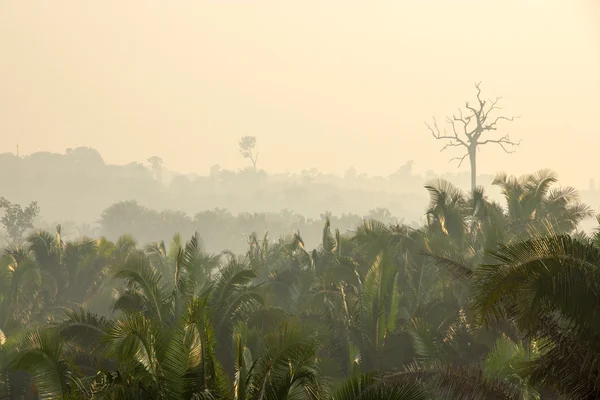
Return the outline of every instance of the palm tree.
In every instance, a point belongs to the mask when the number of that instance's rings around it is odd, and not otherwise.
[[[314,333],[308,329],[296,323],[284,322],[276,327],[274,331],[265,335],[258,348],[253,349],[246,346],[245,336],[248,334],[242,329],[238,329],[235,336],[236,344],[236,373],[234,385],[234,400],[263,400],[308,399],[322,399],[326,397],[326,386],[319,373],[317,354],[320,345]],[[253,359],[252,354],[259,354]]]
[[[507,210],[508,228],[511,233],[519,235],[527,233],[529,229],[541,229],[545,223],[550,223],[554,231],[558,233],[573,233],[578,223],[592,215],[591,209],[580,202],[578,193],[573,187],[553,188],[553,185],[557,183],[557,175],[552,171],[547,169],[519,177],[515,177],[504,174],[498,174],[492,183],[500,187],[507,203]]]
[[[27,398],[140,399],[445,399],[539,399],[551,390],[579,400],[598,397],[598,322],[595,314],[600,252],[598,236],[567,236],[590,209],[579,203],[573,189],[552,189],[555,179],[551,173],[542,172],[521,178],[499,178],[508,206],[491,202],[481,187],[466,194],[444,180],[427,184],[430,199],[425,226],[417,229],[365,219],[346,235],[332,228],[330,219],[325,217],[319,247],[309,251],[298,231],[278,240],[251,234],[245,255],[207,253],[197,232],[185,242],[176,234],[170,243],[156,242],[142,248],[127,234],[112,243],[104,238],[64,241],[59,227],[55,235],[40,231],[30,236],[25,246],[9,248],[0,260],[0,393]],[[536,232],[552,232],[548,237]]]
[[[482,323],[491,323],[506,320],[514,322],[523,338],[529,341],[533,347],[539,347],[540,355],[536,360],[525,364],[527,378],[534,384],[546,387],[575,399],[585,399],[598,398],[600,378],[600,345],[600,318],[595,311],[600,304],[600,249],[593,243],[576,239],[566,235],[540,236],[500,247],[492,253],[497,263],[480,266],[474,273],[473,303]]]

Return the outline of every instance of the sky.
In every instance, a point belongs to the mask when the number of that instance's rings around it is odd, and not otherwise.
[[[242,135],[256,136],[260,153],[258,166],[272,172],[296,172],[312,168],[341,174],[350,167],[371,175],[388,175],[412,159],[417,171],[455,172],[458,167],[448,159],[462,154],[452,148],[439,153],[443,143],[432,138],[424,123],[435,117],[441,122],[475,96],[474,84],[480,80],[484,99],[501,96],[502,115],[520,115],[519,119],[501,125],[491,138],[507,135],[522,142],[514,154],[506,154],[497,146],[484,146],[479,153],[479,173],[529,173],[541,168],[553,168],[564,183],[584,187],[595,176],[600,136],[600,2],[596,0],[308,0],[298,1],[264,0],[181,0],[168,2],[156,0],[0,0],[0,152],[15,152],[18,143],[22,155],[40,151],[64,152],[67,147],[88,146],[98,149],[107,162],[122,164],[159,155],[169,170],[207,174],[212,164],[231,169],[245,166],[236,144]]]

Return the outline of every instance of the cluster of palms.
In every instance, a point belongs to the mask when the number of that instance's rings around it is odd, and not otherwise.
[[[600,323],[595,309],[600,305],[600,235],[586,236],[575,231],[579,222],[592,214],[572,188],[555,188],[556,178],[549,170],[519,178],[500,176],[496,179],[506,198],[505,207],[489,201],[481,189],[467,195],[443,180],[426,186],[431,198],[426,225],[418,229],[366,220],[346,235],[332,230],[327,219],[319,248],[307,251],[299,234],[275,242],[252,234],[245,255],[206,253],[197,234],[185,242],[177,234],[168,245],[162,242],[139,248],[128,235],[112,243],[104,239],[64,242],[60,236],[39,232],[29,237],[25,245],[7,249],[0,270],[0,398],[99,399],[523,399],[555,398],[590,399],[600,397]]]

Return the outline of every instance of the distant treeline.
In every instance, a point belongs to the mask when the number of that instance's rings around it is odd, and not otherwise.
[[[286,237],[295,232],[300,232],[308,247],[315,247],[321,240],[324,221],[328,217],[334,226],[344,232],[354,229],[364,218],[375,219],[387,224],[404,223],[391,215],[389,210],[382,208],[371,210],[367,215],[347,214],[336,216],[328,212],[321,214],[320,218],[308,218],[288,210],[278,212],[254,213],[242,213],[235,215],[224,209],[219,208],[198,213],[192,217],[180,211],[156,211],[140,205],[133,201],[115,203],[105,210],[100,218],[98,231],[75,231],[70,234],[92,236],[98,234],[114,240],[124,233],[132,234],[140,243],[147,244],[154,241],[169,240],[172,232],[179,232],[184,237],[190,237],[196,230],[203,239],[207,250],[217,252],[226,249],[240,254],[247,249],[249,236],[253,233],[263,234],[267,231],[271,239]]]
[[[350,229],[363,217],[379,213],[375,218],[392,221],[397,218],[412,226],[421,225],[427,205],[427,193],[423,185],[440,177],[467,191],[469,185],[468,172],[438,176],[431,172],[424,175],[414,174],[410,160],[388,177],[369,177],[351,168],[342,176],[322,173],[312,168],[297,174],[273,174],[249,169],[236,171],[224,169],[217,165],[210,168],[205,175],[181,175],[170,171],[152,157],[145,163],[135,162],[125,165],[107,165],[96,149],[81,147],[66,150],[64,154],[41,152],[20,156],[9,153],[0,154],[0,195],[13,203],[25,205],[35,200],[41,209],[34,226],[51,230],[59,223],[70,237],[103,234],[113,238],[116,233],[131,232],[142,242],[157,240],[162,233],[177,231],[188,234],[197,229],[206,239],[207,247],[217,250],[226,247],[241,249],[251,231],[262,232],[268,230],[273,238],[300,230],[308,243],[317,243],[324,215],[329,210],[336,210],[332,220],[341,230]],[[581,191],[581,199],[595,209],[600,205],[600,192],[592,180],[589,189]],[[500,190],[491,185],[493,176],[481,175],[478,180],[492,200],[502,201]],[[592,227],[585,221],[583,228]]]
[[[270,173],[249,169],[234,171],[216,165],[194,174],[183,175],[170,171],[153,157],[146,162],[132,162],[126,165],[108,165],[94,148],[80,147],[66,150],[64,154],[41,152],[20,156],[10,153],[0,154],[0,195],[17,204],[26,204],[36,200],[41,208],[40,219],[50,226],[59,223],[66,225],[95,224],[103,210],[115,203],[130,200],[155,210],[179,210],[192,215],[202,210],[226,209],[233,213],[277,212],[286,209],[310,218],[320,219],[320,214],[327,210],[336,210],[337,214],[348,213],[363,215],[378,207],[387,208],[395,215],[409,222],[419,222],[426,207],[427,197],[422,185],[427,181],[438,177],[432,172],[423,175],[415,174],[410,161],[401,160],[397,171],[388,176],[370,177],[351,168],[342,176],[323,173],[315,169],[308,169],[298,173]],[[463,189],[469,188],[468,173],[441,175]],[[480,178],[482,184],[488,184],[492,178],[484,176]]]

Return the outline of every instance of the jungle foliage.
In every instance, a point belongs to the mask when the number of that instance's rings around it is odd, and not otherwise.
[[[350,232],[339,232],[326,217],[319,247],[306,249],[300,231],[278,240],[252,233],[244,254],[207,252],[199,234],[141,246],[125,232],[116,240],[86,238],[70,241],[62,239],[60,226],[55,233],[37,231],[23,242],[6,248],[0,260],[0,399],[232,399],[236,400],[301,399],[595,399],[600,397],[600,282],[600,233],[586,235],[578,231],[578,223],[594,214],[571,187],[558,187],[555,173],[545,170],[521,177],[498,175],[494,183],[502,189],[505,204],[490,201],[481,186],[467,194],[444,180],[430,182],[426,187],[430,198],[425,225],[419,228],[364,219]]]

